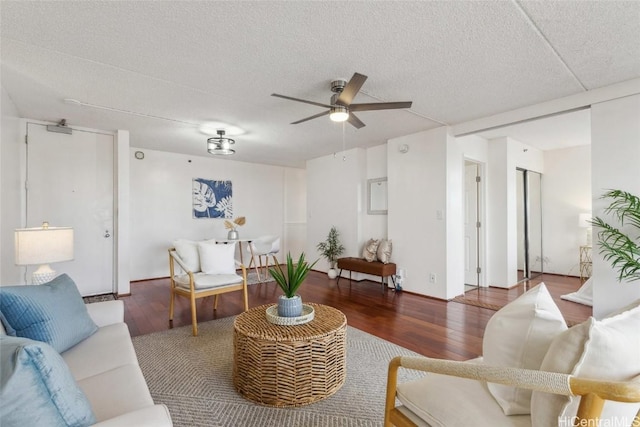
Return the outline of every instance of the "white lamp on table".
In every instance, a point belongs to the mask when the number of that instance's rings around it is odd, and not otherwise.
[[[40,265],[38,269],[32,274],[32,284],[41,284],[49,282],[56,276],[56,272],[50,268],[49,263],[73,260],[74,256],[73,243],[74,239],[73,228],[69,227],[49,227],[48,222],[43,222],[42,227],[19,229],[15,229],[15,261],[16,265],[26,266],[31,265]]]

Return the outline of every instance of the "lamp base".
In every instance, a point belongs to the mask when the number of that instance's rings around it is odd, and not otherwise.
[[[56,272],[50,268],[49,264],[42,264],[37,270],[33,272],[32,277],[32,285],[41,285],[48,282],[52,281],[56,276]]]

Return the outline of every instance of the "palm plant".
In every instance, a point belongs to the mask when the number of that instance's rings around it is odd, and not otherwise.
[[[628,192],[620,190],[608,190],[601,198],[606,199],[613,199],[611,203],[603,212],[613,215],[618,221],[620,227],[630,225],[635,229],[631,235],[625,234],[614,226],[609,224],[601,218],[595,217],[591,223],[601,229],[598,233],[600,252],[606,261],[610,262],[613,268],[618,270],[618,281],[626,280],[631,281],[640,280],[640,248],[638,244],[640,240],[640,198]]]
[[[332,226],[326,240],[317,244],[317,250],[328,260],[331,265],[331,268],[335,268],[335,264],[338,258],[344,251],[344,246],[340,243],[339,238],[339,233],[334,225]]]
[[[297,291],[307,276],[309,272],[317,262],[317,260],[310,265],[305,259],[305,254],[301,253],[298,262],[294,264],[290,253],[287,254],[286,271],[286,275],[285,272],[280,265],[276,264],[275,267],[269,270],[270,274],[274,279],[282,290],[287,298],[291,298],[295,296]]]

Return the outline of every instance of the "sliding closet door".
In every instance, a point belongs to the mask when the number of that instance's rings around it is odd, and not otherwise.
[[[543,274],[542,231],[542,177],[540,173],[522,169],[517,169],[516,174],[517,243],[518,251],[517,275],[518,281],[527,280]]]

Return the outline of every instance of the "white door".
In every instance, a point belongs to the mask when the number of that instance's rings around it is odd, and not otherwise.
[[[477,164],[470,162],[465,162],[465,192],[464,215],[465,221],[464,230],[465,252],[465,285],[478,286],[478,266],[478,204],[478,186],[477,177],[479,176]]]
[[[72,135],[49,132],[43,124],[27,123],[27,148],[26,227],[38,227],[46,220],[52,226],[69,226],[74,228],[74,260],[50,266],[59,273],[67,273],[77,285],[82,295],[93,295],[113,292],[114,238],[113,204],[114,196],[114,135],[74,130]]]

